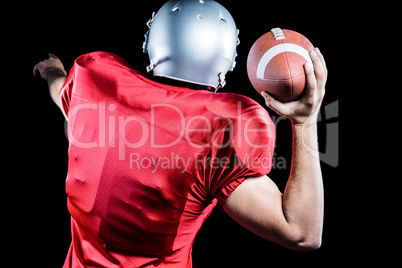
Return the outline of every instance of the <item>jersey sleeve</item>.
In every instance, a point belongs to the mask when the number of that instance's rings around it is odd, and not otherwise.
[[[71,107],[71,103],[73,99],[73,95],[96,102],[99,101],[104,101],[109,98],[114,100],[114,97],[121,88],[122,80],[127,79],[131,79],[126,84],[134,83],[138,80],[134,74],[135,71],[132,69],[129,63],[120,57],[114,54],[106,52],[99,51],[86,54],[80,56],[74,61],[74,65],[70,71],[66,80],[59,92],[64,113],[67,115]]]
[[[200,170],[201,175],[204,179],[205,187],[210,196],[217,198],[220,204],[223,205],[232,192],[245,180],[252,177],[256,177],[268,174],[271,169],[275,143],[275,127],[266,110],[258,105],[250,109],[233,120],[223,119],[228,122],[226,126],[219,129],[218,133],[214,133],[215,138],[209,151],[205,156],[203,164]]]

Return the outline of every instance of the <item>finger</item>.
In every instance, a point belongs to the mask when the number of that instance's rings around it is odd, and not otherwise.
[[[314,49],[315,55],[315,63],[317,67],[315,71],[316,78],[317,82],[317,87],[319,96],[323,97],[325,94],[325,86],[327,78],[327,73],[326,64],[324,58],[322,54],[317,47]]]
[[[277,113],[281,115],[288,114],[289,110],[288,112],[289,109],[286,104],[283,103],[277,100],[273,97],[268,94],[268,93],[264,91],[260,94],[264,97],[266,105]]]
[[[33,67],[33,75],[36,76],[38,71],[37,64]]]
[[[306,84],[305,91],[303,97],[308,99],[314,97],[314,94],[317,87],[317,83],[313,67],[310,63],[307,62],[304,66],[304,68],[306,76]]]
[[[42,75],[40,71],[40,64],[43,62],[40,62],[36,64],[33,69],[33,75],[36,76],[38,75],[38,72],[41,76],[42,78]]]
[[[328,72],[325,60],[321,52],[318,48],[314,48],[316,49],[316,52],[320,60],[325,73],[325,77],[327,77],[328,73]]]
[[[317,83],[317,86],[320,90],[325,84],[325,72],[323,64],[320,58],[317,53],[317,49],[315,47],[310,53],[310,55],[314,65],[314,70]]]

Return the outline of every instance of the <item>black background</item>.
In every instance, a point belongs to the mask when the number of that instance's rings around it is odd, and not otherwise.
[[[113,52],[126,59],[137,69],[143,72],[149,61],[147,54],[142,54],[142,44],[147,28],[146,24],[153,11],[157,11],[166,1],[106,2],[29,3],[23,14],[18,12],[8,23],[15,26],[6,30],[7,45],[11,45],[3,57],[9,59],[11,72],[7,76],[10,96],[5,95],[3,108],[6,115],[6,141],[10,187],[4,188],[13,195],[6,202],[7,224],[11,239],[5,243],[17,267],[26,267],[34,264],[40,267],[62,267],[71,240],[69,216],[66,205],[65,178],[67,171],[67,152],[68,142],[64,133],[64,118],[49,96],[46,82],[32,75],[32,68],[38,62],[46,58],[49,52],[56,54],[68,70],[72,67],[74,59],[81,54],[99,50]],[[264,105],[262,97],[255,92],[248,79],[246,71],[246,62],[249,49],[258,37],[275,27],[295,30],[306,36],[324,54],[329,72],[326,95],[322,106],[339,100],[339,117],[331,119],[330,123],[339,123],[339,165],[334,168],[322,162],[325,192],[325,210],[323,242],[321,249],[311,252],[294,252],[262,239],[244,229],[225,214],[219,204],[205,223],[195,241],[193,251],[193,267],[269,267],[302,265],[310,266],[361,264],[362,260],[356,256],[367,245],[358,222],[362,202],[357,199],[350,180],[352,175],[347,171],[346,153],[343,149],[347,99],[343,82],[349,75],[344,63],[347,51],[343,37],[348,36],[349,13],[337,5],[302,1],[296,4],[285,1],[279,3],[268,1],[223,1],[218,1],[231,12],[240,31],[236,71],[227,74],[227,84],[222,91],[239,93],[251,97]],[[283,191],[289,173],[291,156],[291,129],[288,121],[282,120],[277,126],[277,138],[276,157],[285,157],[288,169],[274,169],[269,175]],[[326,142],[325,113],[319,127],[320,151],[325,152]],[[275,113],[269,111],[274,118]]]

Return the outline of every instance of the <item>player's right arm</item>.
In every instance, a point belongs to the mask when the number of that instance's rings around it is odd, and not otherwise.
[[[293,151],[291,172],[284,193],[280,192],[274,183],[266,176],[248,179],[235,189],[224,204],[224,208],[227,213],[244,227],[262,237],[294,250],[311,250],[320,247],[323,223],[323,188],[317,144],[317,116],[325,91],[327,72],[324,59],[319,50],[315,49],[310,54],[315,68],[305,65],[307,80],[306,90],[303,98],[298,101],[282,103],[267,94],[263,93],[267,106],[274,110],[279,114],[284,115],[292,121],[293,135]]]
[[[67,78],[67,73],[62,63],[59,58],[55,55],[49,52],[49,58],[40,62],[34,66],[33,70],[33,74],[36,75],[39,73],[48,83],[49,92],[52,99],[59,108],[60,108],[66,118],[66,116],[64,113],[59,93],[60,90]]]

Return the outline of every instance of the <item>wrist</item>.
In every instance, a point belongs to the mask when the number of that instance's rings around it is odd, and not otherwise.
[[[293,139],[294,145],[303,145],[299,147],[299,152],[303,152],[307,151],[311,155],[315,157],[313,158],[319,159],[318,145],[317,120],[307,120],[300,124],[293,124],[292,127],[293,135]]]
[[[66,71],[56,67],[47,67],[43,72],[43,78],[50,82],[52,80],[54,80],[61,77],[66,77]]]
[[[307,117],[297,118],[290,119],[292,123],[293,126],[298,127],[304,127],[309,125],[316,124],[318,119],[318,111],[314,112],[314,113]]]

